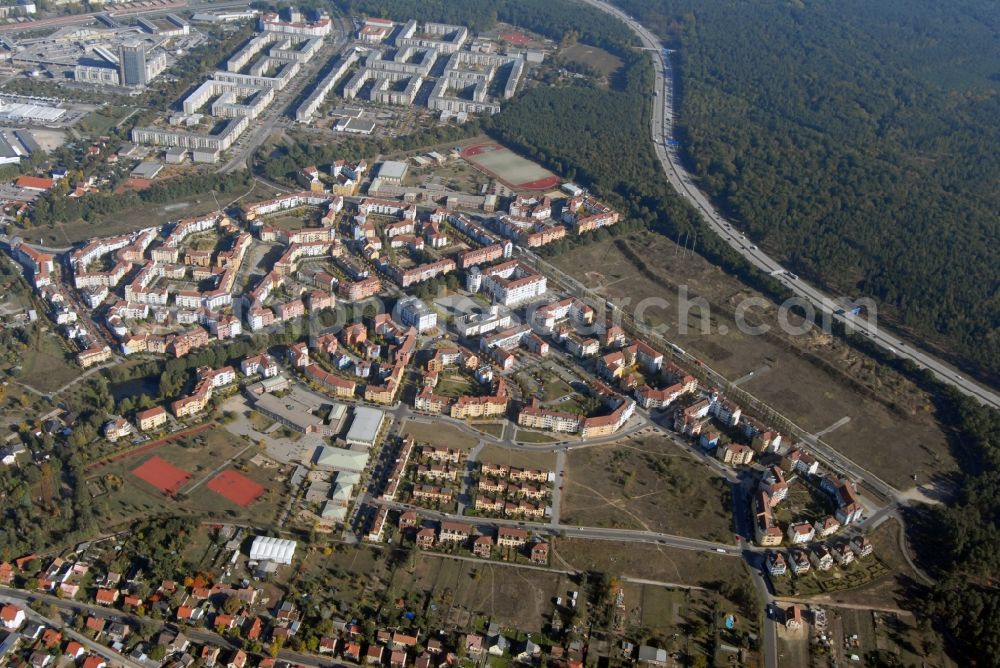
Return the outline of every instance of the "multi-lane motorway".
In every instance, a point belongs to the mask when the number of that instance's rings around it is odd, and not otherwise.
[[[878,326],[875,322],[850,314],[850,299],[831,296],[809,284],[788,270],[749,240],[721,215],[704,193],[695,186],[693,178],[680,163],[675,148],[667,144],[673,139],[673,113],[672,74],[669,59],[660,40],[649,30],[617,8],[599,0],[583,0],[588,4],[617,17],[627,24],[651,53],[656,75],[655,94],[652,100],[653,106],[651,136],[657,156],[669,181],[676,191],[697,209],[708,226],[755,267],[778,278],[798,297],[805,301],[824,317],[856,330],[890,352],[934,373],[939,380],[986,404],[1000,408],[1000,394],[963,376],[954,368],[923,350],[917,349]]]

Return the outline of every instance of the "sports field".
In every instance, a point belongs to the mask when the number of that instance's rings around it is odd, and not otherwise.
[[[212,491],[240,506],[245,508],[263,494],[265,490],[263,486],[233,470],[229,469],[221,473],[209,482],[207,486]]]
[[[559,178],[539,165],[516,154],[504,146],[493,143],[484,143],[466,147],[461,154],[464,159],[477,169],[500,181],[511,188],[519,190],[545,190],[557,186],[560,182]]]
[[[174,495],[181,486],[191,477],[189,473],[179,468],[174,466],[157,456],[154,456],[132,471],[135,476],[155,487],[165,494]]]

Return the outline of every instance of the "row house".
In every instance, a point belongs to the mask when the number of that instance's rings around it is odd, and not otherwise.
[[[525,469],[513,467],[509,469],[508,476],[510,480],[519,481],[548,482],[552,476],[551,472],[543,469]]]
[[[421,456],[437,461],[456,463],[460,462],[464,456],[464,452],[459,450],[440,446],[428,445],[423,445],[420,452]]]
[[[531,232],[523,231],[519,237],[523,245],[529,248],[539,248],[562,239],[567,235],[566,228],[560,225],[542,225],[537,227]]]
[[[459,473],[458,469],[451,468],[445,465],[437,464],[433,464],[429,466],[424,465],[417,468],[417,473],[418,477],[430,480],[457,480]]]
[[[506,494],[509,484],[506,480],[498,479],[492,477],[484,476],[478,482],[478,491],[496,494]]]
[[[544,516],[545,512],[544,507],[539,504],[533,503],[523,500],[516,502],[508,502],[504,504],[504,514],[509,517],[525,517],[540,518]]]
[[[495,513],[499,513],[503,511],[505,506],[505,501],[501,498],[488,496],[480,494],[477,494],[474,501],[474,507],[477,511],[481,511]]]
[[[441,488],[441,487],[426,485],[415,485],[411,495],[416,499],[440,503],[450,503],[453,498],[453,494],[451,490]]]
[[[474,266],[484,265],[497,260],[511,258],[513,244],[506,240],[501,242],[466,251],[462,253],[458,256],[458,266],[462,269],[468,269]]]

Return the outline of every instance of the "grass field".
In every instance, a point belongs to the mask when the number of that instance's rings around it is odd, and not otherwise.
[[[572,524],[647,530],[727,542],[731,539],[732,515],[729,484],[668,439],[658,435],[638,436],[611,445],[575,449],[569,453],[560,521]]]
[[[437,386],[435,387],[434,392],[441,395],[451,397],[457,397],[468,394],[473,393],[473,383],[468,377],[457,374],[450,374],[440,378]]]
[[[548,434],[525,430],[517,430],[515,434],[514,440],[526,443],[534,443],[541,444],[554,442],[560,439],[557,438]]]
[[[560,51],[559,56],[566,61],[582,63],[592,68],[606,78],[618,70],[622,64],[621,59],[607,51],[587,44],[577,43]]]
[[[478,461],[527,468],[540,468],[550,470],[554,470],[556,457],[554,453],[524,451],[507,449],[498,445],[488,444],[479,452]]]
[[[128,107],[122,107],[106,106],[91,112],[84,117],[80,122],[80,129],[88,134],[95,135],[105,135],[120,122],[135,111]]]
[[[756,372],[742,387],[756,395],[810,432],[822,431],[844,416],[851,421],[822,437],[826,442],[894,485],[912,487],[911,474],[916,473],[925,481],[957,470],[945,435],[934,416],[929,396],[900,375],[881,366],[835,338],[816,334],[793,336],[782,333],[777,325],[777,307],[767,301],[767,306],[751,308],[746,320],[771,325],[774,336],[752,336],[739,332],[730,313],[742,299],[759,295],[699,256],[678,251],[678,246],[658,233],[638,232],[624,239],[625,251],[613,239],[586,245],[556,257],[553,262],[608,298],[629,299],[624,308],[648,298],[667,299],[667,308],[648,308],[644,314],[649,325],[666,325],[665,337],[702,359],[728,378],[737,379]],[[682,285],[686,288],[688,301],[703,296],[711,306],[711,332],[702,334],[699,308],[691,309],[688,333],[679,333],[679,292]],[[646,264],[645,272],[631,260],[629,251]]]
[[[542,401],[546,402],[555,400],[567,395],[571,395],[576,392],[571,386],[556,375],[551,375],[544,381],[542,389]]]
[[[68,354],[57,334],[51,331],[39,329],[28,351],[20,358],[21,370],[19,378],[22,382],[42,392],[52,392],[79,376],[81,369],[68,360]]]
[[[470,426],[475,430],[491,436],[498,437],[502,435],[505,426],[501,423],[471,423]]]
[[[447,447],[466,450],[470,449],[476,445],[478,439],[455,426],[441,423],[418,422],[411,419],[406,423],[402,433],[412,436],[416,442],[430,444],[442,447]]]

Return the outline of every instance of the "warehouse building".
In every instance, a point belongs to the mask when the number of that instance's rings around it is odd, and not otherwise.
[[[345,438],[346,442],[351,445],[358,445],[369,447],[374,445],[385,419],[384,411],[369,407],[359,406],[354,409],[354,418]]]

